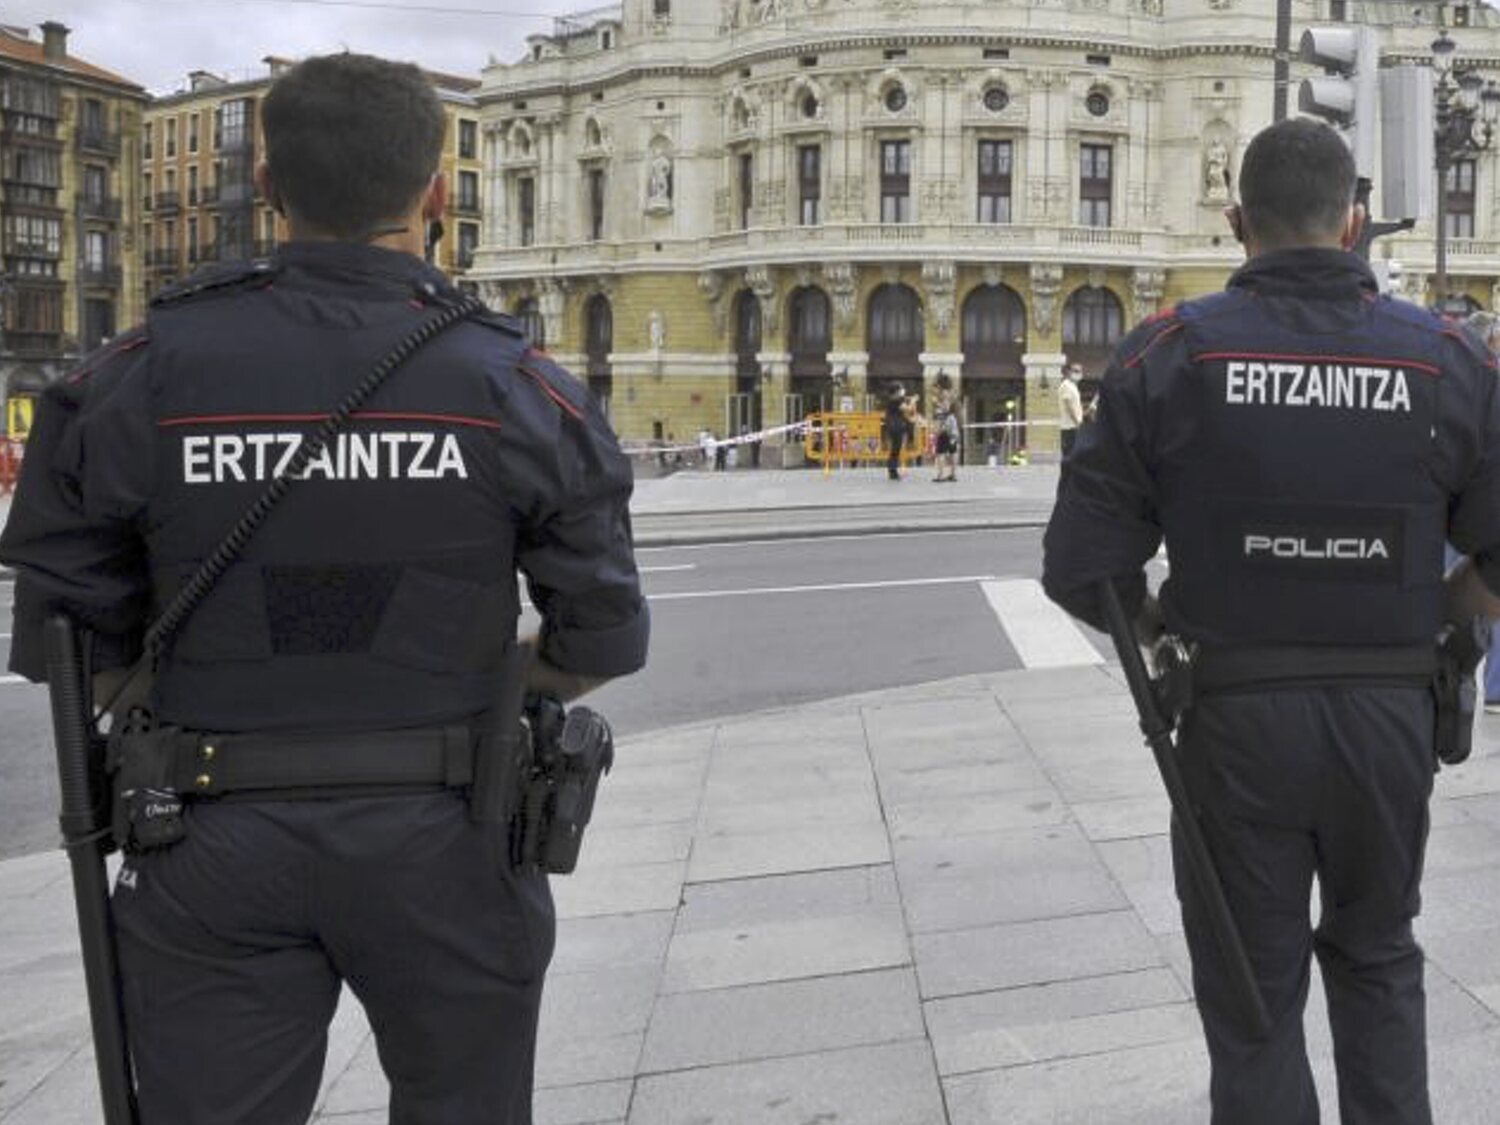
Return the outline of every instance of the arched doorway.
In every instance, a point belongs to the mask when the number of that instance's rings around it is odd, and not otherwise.
[[[817,287],[800,287],[792,292],[788,300],[787,349],[790,355],[789,368],[789,394],[794,397],[794,405],[802,416],[812,412],[832,410],[835,406],[832,381],[832,369],[828,359],[831,343],[830,303],[826,295]]]
[[[1111,353],[1123,334],[1123,309],[1118,298],[1107,287],[1085,286],[1074,291],[1065,302],[1062,317],[1062,346],[1068,362],[1080,365],[1083,372],[1080,387],[1084,403],[1088,403],[1097,391],[1098,382],[1106,367]]]
[[[1014,417],[1019,420],[1025,417],[1025,390],[1023,356],[1026,345],[1026,315],[1023,302],[1015,291],[1004,285],[981,285],[972,291],[964,301],[961,317],[961,337],[963,356],[962,385],[970,423],[988,423],[1007,420],[1006,402],[1015,402]]]
[[[899,284],[883,284],[872,293],[869,304],[867,334],[869,391],[881,405],[897,384],[903,385],[908,393],[920,393],[922,386],[922,370],[920,355],[924,348],[924,328],[919,300],[912,288]]]
[[[608,416],[612,394],[612,371],[609,357],[613,349],[612,311],[608,298],[601,294],[594,294],[585,304],[585,338],[586,372],[589,388]]]
[[[529,344],[540,351],[545,348],[545,336],[544,323],[537,300],[531,296],[518,301],[514,315],[519,322]]]

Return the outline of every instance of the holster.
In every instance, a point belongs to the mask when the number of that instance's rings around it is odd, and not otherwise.
[[[612,733],[604,718],[585,706],[566,711],[558,700],[546,696],[529,700],[527,712],[532,754],[525,778],[518,815],[511,832],[513,865],[522,870],[538,870],[553,874],[569,874],[575,869],[585,830],[591,816],[600,779],[613,765]]]
[[[1480,617],[1459,625],[1446,625],[1437,637],[1437,667],[1432,679],[1436,716],[1434,750],[1439,763],[1459,764],[1471,754],[1473,725],[1477,703],[1475,673],[1490,648],[1491,631],[1488,622]]]
[[[186,831],[182,799],[174,778],[174,752],[178,729],[158,726],[148,709],[134,706],[110,732],[107,745],[106,765],[113,795],[112,833],[117,846],[131,855],[169,846],[184,838]]]

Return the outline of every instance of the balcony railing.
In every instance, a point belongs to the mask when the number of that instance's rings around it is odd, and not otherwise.
[[[57,134],[55,121],[33,117],[28,120],[24,115],[11,112],[7,112],[0,116],[0,132],[8,141],[23,142],[34,142],[54,149],[62,147],[64,142]],[[38,128],[27,127],[34,123]]]
[[[180,192],[173,190],[156,192],[153,198],[153,206],[155,210],[162,212],[168,212],[180,210],[181,200]]]
[[[454,210],[456,214],[477,216],[481,214],[481,202],[476,198],[459,198],[454,204]]]
[[[178,264],[178,256],[176,250],[171,248],[154,248],[146,251],[145,260],[147,267],[153,269],[175,269]]]
[[[112,221],[116,221],[120,219],[122,212],[122,202],[117,198],[108,198],[92,199],[85,196],[78,199],[78,211],[81,217]]]
[[[121,150],[121,138],[119,133],[106,130],[80,127],[75,134],[76,144],[79,150],[118,156]]]
[[[60,260],[61,252],[59,245],[49,245],[43,242],[32,242],[18,237],[12,236],[5,239],[3,251],[6,257],[22,257],[34,259]]]
[[[219,186],[216,184],[209,184],[199,189],[199,202],[206,205],[210,205],[219,202]]]
[[[62,341],[60,332],[43,332],[20,329],[8,329],[0,340],[0,344],[4,351],[23,356],[34,356],[54,353],[60,350]]]
[[[9,180],[4,180],[3,184],[6,202],[11,205],[23,205],[56,209],[59,189],[55,186]]]
[[[119,265],[84,263],[78,266],[76,277],[78,283],[82,285],[101,287],[118,287],[121,282],[122,269]]]
[[[474,262],[476,252],[471,249],[462,249],[457,252],[456,257],[456,264],[459,269],[466,270],[472,267]]]

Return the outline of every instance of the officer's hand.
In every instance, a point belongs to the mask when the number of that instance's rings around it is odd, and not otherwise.
[[[1165,623],[1159,600],[1148,592],[1134,621],[1134,633],[1137,644],[1146,649],[1153,649],[1165,632]]]

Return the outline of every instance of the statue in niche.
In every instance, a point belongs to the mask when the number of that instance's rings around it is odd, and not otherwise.
[[[1215,202],[1228,202],[1230,194],[1229,152],[1222,140],[1214,139],[1207,145],[1204,155],[1204,193],[1207,200]]]
[[[651,211],[669,211],[671,207],[673,181],[673,167],[671,158],[665,152],[657,152],[650,160],[647,189],[647,209]]]
[[[659,352],[664,349],[666,340],[664,315],[658,310],[652,310],[648,317],[648,335],[651,351]]]

